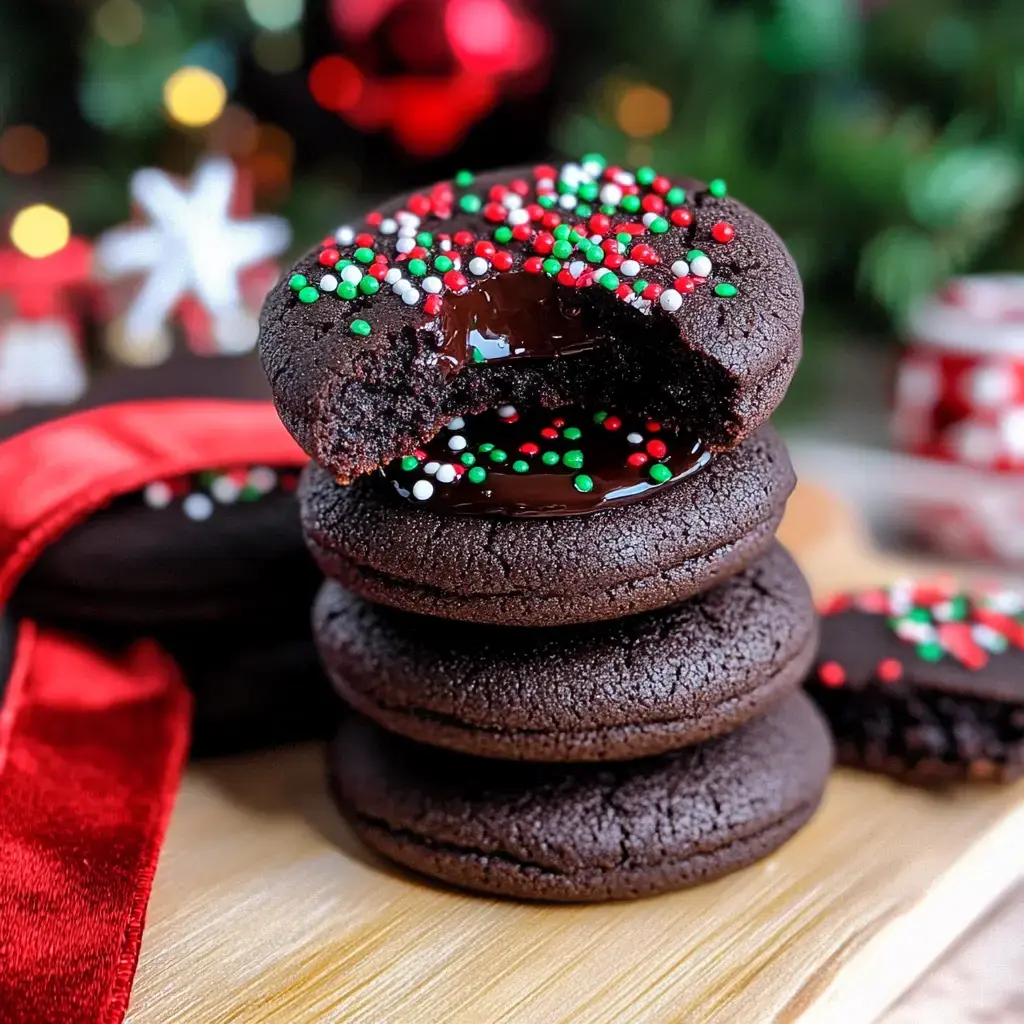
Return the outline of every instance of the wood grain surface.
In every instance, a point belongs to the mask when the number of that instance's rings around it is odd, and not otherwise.
[[[876,1019],[1017,880],[1024,840],[1024,787],[927,794],[854,773],[835,772],[822,809],[808,828],[766,861],[706,887],[629,904],[582,907],[527,905],[460,894],[408,875],[364,851],[334,813],[325,792],[322,750],[306,747],[193,767],[185,779],[158,872],[129,1017],[136,1024],[492,1022],[846,1022],[864,1024]],[[840,504],[812,487],[799,488],[781,534],[820,590],[882,581],[921,568],[871,554],[855,521]]]

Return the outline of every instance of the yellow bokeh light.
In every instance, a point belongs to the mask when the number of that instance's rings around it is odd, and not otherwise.
[[[662,91],[651,86],[638,84],[627,87],[618,99],[615,116],[616,122],[623,132],[634,138],[649,138],[659,134],[667,128],[671,119],[671,101],[668,95]]]
[[[14,246],[24,254],[34,258],[41,258],[54,254],[66,246],[70,238],[70,222],[65,214],[47,204],[34,204],[21,210],[15,215],[10,228],[10,237]]]
[[[214,73],[204,68],[190,66],[178,69],[165,81],[163,91],[164,103],[168,113],[173,120],[187,127],[203,127],[212,123],[221,115],[227,100],[227,90],[222,80]]]

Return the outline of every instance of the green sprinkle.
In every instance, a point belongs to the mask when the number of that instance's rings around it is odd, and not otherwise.
[[[649,166],[643,166],[638,169],[636,173],[636,179],[639,184],[646,186],[651,184],[657,175],[655,170]]]
[[[308,284],[308,280],[303,274],[293,274],[289,281],[289,287],[297,292]]]
[[[319,297],[319,292],[317,288],[308,285],[299,289],[298,297],[301,302],[308,304],[315,302]]]
[[[580,242],[580,241],[584,236],[577,230],[574,229],[569,232],[567,240],[575,244]]]
[[[545,465],[552,466],[558,464],[561,460],[559,454],[553,451],[546,451],[541,455],[541,460]]]
[[[563,240],[555,242],[552,249],[552,254],[556,259],[561,260],[567,259],[572,253],[573,247],[569,241]]]
[[[601,263],[606,255],[605,251],[598,245],[591,245],[586,252],[585,257],[588,262],[595,263]]]
[[[617,208],[613,205],[609,204],[604,204],[599,207],[600,212],[608,216],[612,216],[617,213]]]
[[[371,332],[371,327],[370,323],[362,319],[354,319],[350,325],[350,330],[354,335],[368,336]]]
[[[556,205],[556,200],[551,196],[546,194],[537,198],[537,202],[543,209],[550,209]]]
[[[637,293],[642,293],[647,286],[649,282],[641,278],[636,280],[633,284],[633,291]]]
[[[434,260],[434,268],[443,273],[449,271],[454,267],[454,263],[448,256],[440,255]]]
[[[659,216],[653,219],[649,225],[649,229],[652,233],[659,234],[667,232],[669,228],[669,223],[667,219]]]
[[[956,595],[950,601],[949,620],[954,622],[961,621],[967,618],[968,610],[966,599],[961,595]]]
[[[370,275],[365,275],[360,281],[358,287],[361,292],[366,295],[371,295],[377,293],[380,287],[379,281]]]
[[[573,480],[574,488],[583,493],[587,493],[593,490],[594,485],[594,481],[589,475],[580,473]]]
[[[592,209],[589,204],[583,203],[578,203],[574,211],[578,215],[584,217],[588,217],[592,214]]]
[[[663,483],[671,479],[672,473],[668,466],[660,463],[656,463],[650,467],[649,472],[651,479],[658,483]]]
[[[689,263],[698,258],[706,255],[702,250],[696,249],[692,249],[686,255],[686,261]]]
[[[607,165],[607,159],[603,154],[595,152],[583,154],[580,163],[584,166],[589,163],[597,163],[603,170]]]
[[[489,457],[492,462],[499,463],[506,462],[508,457],[506,452],[499,448],[493,448],[489,453]]]
[[[625,245],[629,244],[632,240],[632,235],[626,232],[621,232],[615,235],[617,241],[622,244]]]
[[[583,435],[580,429],[576,427],[568,427],[563,430],[563,437],[569,440],[577,440]]]
[[[475,345],[472,349],[472,361],[475,363],[482,363],[486,361],[486,359],[484,355]]]
[[[665,200],[671,205],[679,205],[685,202],[686,196],[685,190],[679,187],[672,187],[666,195]]]
[[[525,473],[529,471],[530,467],[528,463],[524,460],[519,459],[512,463],[512,469],[518,473]]]
[[[542,268],[546,274],[556,274],[561,268],[561,263],[559,259],[549,258],[543,261]]]
[[[408,266],[409,272],[414,276],[421,277],[425,275],[427,271],[427,266],[424,260],[417,258],[409,261]]]
[[[506,244],[512,240],[513,236],[512,229],[506,225],[502,225],[495,230],[493,236],[495,240],[501,244]]]
[[[429,232],[423,232],[416,234],[416,242],[421,246],[428,248],[433,244],[433,235]]]
[[[261,496],[261,492],[256,488],[251,485],[245,485],[238,496],[239,501],[244,502],[248,502],[257,500]]]
[[[574,449],[563,453],[561,461],[567,467],[573,469],[582,469],[584,462],[584,456],[582,450]]]
[[[589,182],[582,185],[579,190],[579,197],[588,202],[591,202],[597,198],[599,194],[599,188],[597,183]]]
[[[472,214],[478,213],[482,205],[480,198],[472,194],[468,194],[461,197],[459,201],[460,208],[465,212]]]
[[[605,411],[600,411],[595,413],[593,417],[593,423],[600,425],[607,419],[609,414]]]
[[[476,456],[469,452],[464,452],[460,457],[460,462],[464,465],[468,467],[475,465],[476,461]]]
[[[575,193],[576,189],[566,181],[561,179],[557,182],[556,187],[557,191],[561,194],[571,194]]]
[[[461,188],[465,188],[472,184],[474,180],[474,174],[469,170],[464,169],[457,172],[454,180],[456,185]]]
[[[708,191],[717,198],[724,198],[727,194],[727,186],[725,181],[721,178],[717,178],[708,183]]]
[[[494,444],[488,442],[480,445],[479,450],[483,455],[493,450],[495,446]]]
[[[613,291],[618,287],[619,281],[618,277],[613,272],[609,272],[601,276],[600,284],[608,290]]]
[[[416,469],[419,465],[419,460],[413,456],[406,456],[401,459],[401,469],[405,471],[411,471]]]
[[[560,224],[553,229],[553,237],[557,240],[564,240],[568,239],[571,230],[569,226],[565,224]]]
[[[736,296],[738,293],[738,288],[730,283],[724,282],[715,285],[714,290],[716,295],[727,298]]]
[[[356,249],[353,255],[357,261],[368,264],[374,261],[374,253],[372,249],[365,247],[361,247]]]
[[[343,269],[348,266],[353,265],[353,260],[346,258],[342,258],[334,265],[334,269],[339,271]]]
[[[629,212],[635,212],[639,210],[641,206],[641,202],[638,196],[631,195],[625,195],[621,201],[621,205],[623,209]]]
[[[479,466],[474,466],[466,474],[470,482],[477,484],[483,483],[487,476],[487,473],[485,469]]]
[[[349,281],[340,282],[336,292],[341,298],[350,300],[356,297],[357,293],[357,286]]]
[[[941,660],[943,656],[943,649],[937,642],[929,642],[927,643],[919,644],[916,649],[919,657],[928,662],[937,662]]]

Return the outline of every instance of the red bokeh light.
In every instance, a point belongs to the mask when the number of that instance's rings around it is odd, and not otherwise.
[[[308,86],[315,101],[326,109],[340,112],[353,110],[359,103],[364,93],[365,80],[362,72],[348,59],[339,55],[331,55],[319,58],[310,70],[308,78]]]

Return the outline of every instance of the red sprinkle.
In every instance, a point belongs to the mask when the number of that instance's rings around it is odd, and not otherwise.
[[[571,274],[568,269],[563,269],[557,274],[556,278],[557,282],[568,287],[574,287],[576,283],[576,279]]]
[[[693,277],[688,276],[684,278],[677,279],[674,286],[677,290],[684,294],[689,294],[694,292],[696,285],[696,283]]]
[[[616,239],[613,238],[603,239],[599,246],[607,253],[618,253],[620,245]]]
[[[460,230],[455,233],[453,237],[453,241],[456,245],[465,246],[473,243],[475,236],[467,230]]]
[[[533,274],[538,274],[542,272],[542,259],[538,256],[533,256],[527,258],[524,262],[523,267],[524,271]]]
[[[686,208],[678,208],[671,213],[670,218],[671,222],[675,225],[684,227],[692,225],[693,216],[690,210]]]
[[[519,451],[524,454],[533,455],[539,453],[539,446],[533,442],[525,442],[519,446]]]
[[[526,209],[532,221],[538,221],[542,219],[545,213],[544,208],[538,204],[527,204]]]
[[[827,661],[818,666],[817,673],[818,678],[822,685],[831,688],[837,688],[842,686],[846,681],[847,677],[844,669],[838,662],[832,661]]]
[[[903,675],[903,667],[900,661],[894,658],[887,658],[880,661],[876,668],[876,675],[881,682],[889,684],[897,682]]]
[[[654,458],[659,459],[664,457],[667,453],[667,445],[661,440],[655,439],[647,442],[646,446],[646,451]]]
[[[614,294],[621,299],[628,299],[633,293],[632,287],[624,282],[616,287]]]
[[[545,254],[550,253],[554,245],[554,236],[547,232],[540,232],[534,240],[533,247],[535,251],[541,254]]]
[[[485,205],[483,212],[484,217],[489,221],[497,223],[504,221],[507,215],[507,210],[502,204],[493,202]]]
[[[615,253],[607,253],[603,261],[604,265],[610,268],[615,269],[621,266],[625,259],[621,254]]]
[[[616,431],[622,428],[622,420],[616,416],[612,415],[607,417],[606,417],[603,423],[604,428],[609,431]]]
[[[645,425],[645,429],[650,433],[656,433],[660,432],[661,428],[661,424],[655,421],[647,421]]]
[[[383,216],[381,212],[377,211],[373,211],[365,217],[367,223],[375,227],[379,226],[383,220]]]
[[[556,169],[550,165],[541,164],[534,167],[533,169],[534,177],[539,179],[546,178],[554,178],[558,175]]]
[[[502,250],[494,253],[491,259],[493,266],[497,269],[503,271],[511,269],[513,262],[513,257],[509,252]]]
[[[428,454],[425,450],[421,449],[416,449],[414,452],[415,457],[420,461],[424,461],[428,458]]]
[[[529,194],[530,188],[528,182],[520,178],[512,179],[509,186],[513,192],[521,196],[525,196]]]
[[[659,196],[653,195],[646,195],[641,202],[642,209],[646,212],[652,212],[660,214],[665,210],[665,203]]]
[[[552,419],[552,424],[554,427],[561,428],[565,426],[565,422],[564,418],[559,418]]]
[[[415,259],[417,258],[422,259],[426,257],[429,251],[423,246],[415,246],[408,254],[409,259]]]
[[[543,427],[540,432],[541,436],[546,439],[554,439],[558,437],[558,431],[552,427]]]
[[[670,180],[666,176],[660,175],[655,177],[651,184],[652,190],[660,194],[665,194],[670,190],[671,186]]]
[[[643,466],[648,460],[648,456],[641,452],[634,452],[627,457],[627,462],[630,466],[637,467]]]
[[[735,228],[731,223],[720,221],[715,224],[712,228],[712,235],[715,240],[722,243],[727,243],[732,241],[735,236]]]
[[[490,200],[500,203],[504,196],[507,194],[508,190],[507,186],[500,184],[495,184],[490,189],[488,195]]]
[[[674,280],[672,287],[676,290],[681,292],[686,290],[686,282],[690,279],[687,277],[679,277]]]
[[[416,216],[423,217],[430,211],[431,205],[430,200],[425,196],[421,194],[413,194],[409,199],[407,205],[408,210]]]
[[[424,303],[425,312],[430,315],[434,315],[440,311],[442,306],[442,301],[440,295],[434,294],[430,294],[426,299]]]
[[[519,241],[526,241],[530,239],[532,235],[532,230],[530,225],[526,223],[515,225],[512,230],[513,237]]]
[[[454,292],[458,292],[464,289],[468,286],[467,280],[462,273],[453,269],[447,272],[444,276],[443,280],[445,285]]]
[[[490,242],[486,240],[481,240],[476,243],[474,247],[474,253],[478,256],[490,259],[494,254],[496,250],[495,246]]]
[[[651,247],[645,243],[639,243],[634,245],[630,253],[631,258],[639,262],[650,265],[659,261],[657,255]]]
[[[543,227],[552,230],[561,224],[562,220],[560,215],[552,211],[547,211],[543,216],[541,220]]]
[[[389,270],[385,263],[381,262],[375,262],[369,266],[367,272],[369,275],[379,281],[383,280]]]
[[[340,253],[334,248],[322,251],[319,256],[319,263],[324,266],[332,266],[340,260]]]
[[[361,233],[355,237],[354,241],[356,246],[361,247],[372,247],[374,243],[374,236],[368,233]]]
[[[388,260],[386,254],[382,253],[376,253],[374,256],[374,262],[380,264],[387,264]]]
[[[642,297],[645,299],[652,300],[657,299],[662,293],[664,290],[662,285],[652,282],[646,287],[642,293]]]

